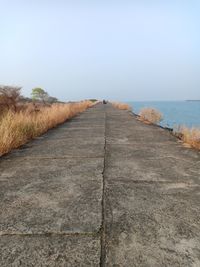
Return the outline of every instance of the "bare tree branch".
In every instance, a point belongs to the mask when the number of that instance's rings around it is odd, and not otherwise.
[[[0,85],[0,105],[4,108],[11,109],[15,111],[16,113],[17,107],[17,103],[19,102],[21,95],[21,87],[13,86],[8,86]]]

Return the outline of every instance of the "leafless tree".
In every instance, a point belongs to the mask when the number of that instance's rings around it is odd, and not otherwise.
[[[0,105],[2,109],[6,109],[4,108],[10,109],[16,112],[17,110],[17,103],[19,102],[21,95],[21,87],[13,86],[8,86],[0,85]]]

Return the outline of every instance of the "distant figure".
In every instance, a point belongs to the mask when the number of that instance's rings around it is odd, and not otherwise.
[[[103,104],[107,104],[107,101],[105,100],[103,100]]]

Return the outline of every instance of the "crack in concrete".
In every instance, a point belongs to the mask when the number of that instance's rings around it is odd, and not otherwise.
[[[53,160],[68,159],[74,159],[78,158],[76,159],[87,158],[92,159],[92,158],[96,159],[95,158],[99,159],[99,158],[103,159],[105,157],[101,156],[70,156],[54,157],[39,157],[41,156],[37,157],[39,156],[34,157],[20,156],[18,156],[18,159],[34,160],[36,159]],[[4,160],[8,161],[12,161],[14,159],[12,158],[4,158]]]
[[[102,175],[103,182],[102,195],[102,221],[100,230],[101,234],[101,248],[100,263],[100,267],[105,267],[106,261],[106,242],[105,225],[105,176],[106,158],[106,148],[107,144],[106,137],[106,121],[107,119],[106,108],[104,105],[105,113],[105,131],[104,136],[105,140],[104,147],[104,159]]]
[[[172,181],[174,180],[169,181],[171,180],[141,180],[143,179],[139,180],[130,180],[132,179],[131,177],[127,179],[128,178],[120,177],[116,177],[116,179],[111,178],[107,177],[105,177],[109,179],[108,184],[112,184],[112,183],[117,181],[118,183],[120,182],[124,183],[128,182],[126,183],[141,184],[172,184],[177,183],[175,184],[180,184],[185,183],[183,184],[191,185],[192,183],[187,181],[186,179],[186,181],[180,180]],[[195,185],[198,187],[200,186],[200,185]]]
[[[18,232],[14,233],[0,233],[0,236],[24,236],[35,237],[39,237],[56,236],[88,236],[97,237],[101,234],[100,233],[99,231],[95,232],[69,232],[71,233],[63,232],[53,232],[37,233],[22,233]]]

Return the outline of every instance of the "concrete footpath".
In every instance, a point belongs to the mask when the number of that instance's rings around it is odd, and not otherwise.
[[[167,266],[200,267],[200,153],[191,149],[184,148],[180,142],[167,131],[158,127],[144,124],[138,121],[131,112],[114,109],[111,105],[98,104],[80,115],[4,157],[0,158],[0,267],[32,266],[69,267],[83,266],[118,267],[124,266],[161,267]]]

